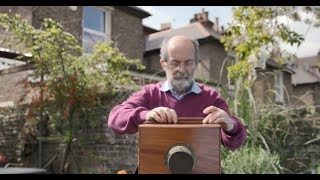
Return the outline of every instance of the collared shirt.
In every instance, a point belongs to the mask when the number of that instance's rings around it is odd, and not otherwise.
[[[193,93],[198,94],[202,91],[195,81],[193,81],[190,89],[185,93],[181,95],[178,95],[176,91],[174,90],[172,86],[169,82],[168,79],[167,82],[166,80],[162,86],[161,85],[160,91],[161,91],[165,92],[170,91],[173,96],[178,100],[182,100],[184,96],[185,97],[188,94]]]

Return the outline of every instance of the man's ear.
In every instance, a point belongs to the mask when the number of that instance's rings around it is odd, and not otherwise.
[[[164,62],[165,64],[165,60],[164,59],[160,59],[160,63],[163,69],[165,69]]]

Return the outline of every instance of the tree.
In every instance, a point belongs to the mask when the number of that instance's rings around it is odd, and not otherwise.
[[[283,114],[289,114],[286,108],[271,106],[277,108],[279,108],[277,113],[271,109],[267,112],[264,112],[265,116],[260,121],[258,114],[255,101],[251,89],[256,79],[256,67],[265,68],[266,61],[272,58],[277,62],[279,67],[285,64],[290,64],[293,59],[293,55],[281,49],[280,44],[287,43],[292,46],[296,45],[299,46],[304,40],[303,36],[293,31],[285,24],[281,21],[281,17],[285,17],[297,21],[303,20],[300,13],[304,12],[313,14],[313,19],[307,18],[304,21],[317,27],[320,25],[320,7],[312,7],[308,6],[304,7],[284,6],[241,6],[233,9],[233,20],[227,30],[227,33],[220,39],[224,45],[226,50],[235,52],[237,61],[233,65],[228,67],[228,77],[235,86],[235,95],[233,101],[233,110],[236,115],[241,118],[248,128],[248,140],[245,148],[257,149],[262,147],[268,153],[256,153],[259,154],[267,154],[267,156],[258,158],[265,160],[278,156],[277,152],[271,152],[269,146],[272,142],[267,140],[272,140],[283,139],[287,137],[289,129],[286,119],[291,118]],[[272,131],[278,136],[272,138],[266,134]],[[278,174],[278,169],[273,172]],[[249,156],[247,160],[251,160]],[[259,173],[259,169],[255,172]],[[269,167],[275,167],[274,165]]]
[[[96,45],[92,54],[84,54],[82,49],[75,37],[71,34],[64,31],[62,26],[49,18],[45,19],[41,29],[37,29],[30,25],[18,15],[12,16],[5,14],[0,14],[0,27],[6,30],[14,38],[8,43],[15,43],[16,47],[20,47],[21,51],[31,53],[32,55],[28,62],[34,65],[34,75],[35,79],[39,79],[36,84],[28,82],[24,82],[30,86],[36,86],[33,90],[38,90],[38,96],[34,97],[28,109],[26,120],[26,124],[24,128],[26,136],[32,134],[36,136],[40,144],[43,139],[38,127],[44,127],[45,118],[48,118],[47,127],[51,130],[51,135],[45,139],[57,140],[64,147],[61,156],[60,173],[64,173],[72,143],[77,140],[76,133],[78,125],[83,123],[88,126],[94,125],[97,120],[94,113],[94,109],[99,106],[105,96],[111,96],[126,86],[131,86],[135,84],[133,80],[127,74],[130,67],[140,69],[144,68],[139,59],[129,59],[122,55],[116,47],[112,47],[112,44],[100,43]],[[83,114],[82,118],[75,118],[77,114]],[[90,119],[89,124],[86,120]]]

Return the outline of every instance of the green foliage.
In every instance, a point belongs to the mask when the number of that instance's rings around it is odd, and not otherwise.
[[[272,154],[267,151],[263,148],[259,147],[244,146],[244,147],[232,153],[231,153],[222,160],[223,171],[227,174],[277,174],[281,173],[281,168],[279,164],[280,160],[278,155],[276,154]]]
[[[236,77],[244,77],[249,71],[251,67],[251,65],[246,61],[239,61],[241,62],[234,64],[236,65],[230,66],[227,68],[228,72],[228,78],[231,80],[233,80],[232,83],[233,84],[237,83],[234,81],[238,78]]]
[[[30,87],[36,85],[35,91],[39,91],[39,95],[32,100],[27,117],[27,123],[34,122],[34,128],[43,121],[46,116],[49,120],[47,125],[51,134],[54,138],[41,138],[47,140],[51,139],[60,140],[61,143],[66,144],[62,157],[60,172],[64,172],[64,167],[68,158],[72,142],[76,139],[75,134],[81,124],[85,123],[88,127],[95,126],[98,119],[94,110],[101,105],[102,98],[109,97],[113,95],[119,90],[127,86],[134,87],[135,82],[127,75],[129,68],[143,69],[144,68],[140,60],[136,59],[129,59],[122,55],[116,47],[112,47],[112,43],[100,43],[95,46],[92,54],[84,54],[82,49],[78,41],[72,34],[65,32],[60,24],[49,18],[45,19],[41,29],[36,29],[28,24],[17,15],[11,17],[6,14],[0,14],[0,26],[10,32],[14,38],[14,42],[18,47],[22,47],[21,51],[31,53],[30,63],[35,64],[35,77],[41,80],[35,84],[28,83]],[[37,132],[37,136],[42,136],[41,132]],[[39,116],[34,115],[39,113]]]
[[[300,144],[294,142],[294,139],[297,134],[297,128],[299,123],[303,123],[303,119],[294,108],[288,105],[277,105],[272,101],[262,104],[257,104],[251,89],[255,83],[256,77],[256,68],[266,64],[267,59],[274,59],[280,69],[284,64],[290,63],[292,55],[288,54],[280,48],[280,43],[286,43],[292,46],[295,45],[299,46],[304,40],[303,36],[291,30],[278,19],[279,16],[285,16],[294,20],[301,20],[298,7],[256,6],[241,6],[233,9],[233,21],[228,28],[226,34],[220,39],[224,46],[226,51],[236,52],[236,62],[232,65],[228,67],[228,77],[231,83],[235,88],[233,97],[229,99],[229,105],[234,114],[246,125],[248,134],[246,146],[239,150],[232,152],[230,151],[224,152],[223,164],[223,168],[226,173],[275,173],[292,172],[288,169],[282,168],[283,166],[290,167],[290,163],[294,161],[295,165],[300,163],[297,159],[296,147]],[[319,14],[319,7],[315,8],[309,6],[308,10],[316,15]],[[266,92],[264,97],[268,98],[269,93]]]
[[[268,58],[278,58],[282,54],[276,53],[279,48],[280,41],[281,42],[289,43],[291,45],[297,45],[299,46],[304,39],[302,35],[297,34],[296,32],[292,31],[285,25],[277,20],[278,15],[290,15],[295,8],[293,7],[285,7],[241,6],[234,9],[233,16],[233,21],[228,28],[226,35],[221,38],[221,42],[223,43],[226,50],[236,51],[236,56],[239,61],[229,68],[228,69],[229,77],[233,82],[236,79],[242,78],[248,86],[251,86],[255,77],[254,69],[258,63],[258,61],[262,61],[264,64]],[[238,72],[239,67],[246,67],[242,69],[240,75]],[[242,62],[246,60],[246,64]],[[232,66],[238,66],[237,68]]]

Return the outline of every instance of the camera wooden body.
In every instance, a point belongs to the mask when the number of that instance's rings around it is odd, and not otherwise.
[[[138,158],[138,174],[169,174],[182,173],[186,172],[192,174],[221,174],[220,153],[221,138],[220,125],[210,124],[202,124],[203,118],[179,118],[177,124],[162,124],[149,122],[139,125]],[[183,155],[179,160],[183,163],[180,165],[172,160],[176,151],[176,156],[177,155]],[[178,169],[181,168],[191,168],[189,172]],[[187,165],[190,167],[181,167]],[[169,162],[171,157],[171,164]]]

